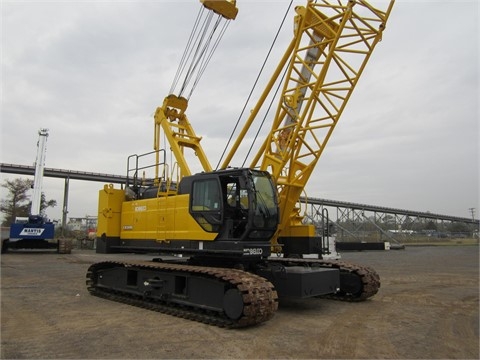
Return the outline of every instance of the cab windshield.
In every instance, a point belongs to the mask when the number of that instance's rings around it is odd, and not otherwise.
[[[261,228],[269,228],[276,227],[278,220],[278,209],[277,200],[275,192],[276,191],[270,178],[261,173],[253,173],[252,176],[253,180],[254,198],[253,205],[254,203],[254,226]]]

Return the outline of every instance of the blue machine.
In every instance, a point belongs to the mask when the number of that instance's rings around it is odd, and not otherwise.
[[[10,228],[10,238],[3,241],[2,246],[2,253],[6,253],[9,248],[37,249],[57,248],[58,244],[48,241],[54,239],[54,224],[46,219],[41,212],[41,199],[45,159],[46,155],[46,142],[48,135],[48,129],[39,129],[39,140],[37,144],[37,156],[36,160],[31,209],[29,217],[17,218]]]
[[[18,222],[10,225],[10,240],[13,241],[14,239],[37,240],[45,240],[54,238],[54,225],[52,222],[46,221],[40,216],[29,216],[27,222]]]
[[[47,241],[54,239],[54,224],[39,216],[29,216],[27,222],[20,220],[10,226],[10,238],[4,241],[2,248],[2,252],[4,253],[9,249],[57,249],[57,243]]]

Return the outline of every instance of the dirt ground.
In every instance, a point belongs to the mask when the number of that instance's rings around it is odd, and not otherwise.
[[[259,326],[238,330],[226,330],[90,296],[85,287],[85,273],[90,263],[106,259],[121,258],[129,260],[151,258],[144,255],[101,255],[89,250],[75,250],[69,255],[50,253],[20,252],[1,255],[1,359],[67,358],[86,359],[110,358],[121,359],[175,358],[435,358],[479,359],[479,246],[438,246],[433,247],[408,247],[404,250],[348,253],[342,254],[342,259],[372,266],[379,272],[383,283],[380,292],[371,300],[361,303],[346,303],[329,300],[309,299],[282,303],[274,318]]]

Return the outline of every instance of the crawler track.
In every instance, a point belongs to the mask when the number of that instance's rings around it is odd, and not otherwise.
[[[87,272],[86,281],[88,291],[93,295],[116,301],[192,320],[221,327],[236,328],[254,325],[269,320],[274,314],[278,307],[278,296],[271,283],[259,276],[236,269],[215,268],[174,264],[150,262],[129,263],[119,262],[102,262],[91,265]],[[118,267],[152,270],[162,274],[172,273],[199,276],[216,280],[224,283],[226,287],[239,290],[243,300],[243,311],[240,317],[236,319],[229,318],[224,312],[220,312],[202,309],[201,305],[193,304],[178,304],[168,300],[168,296],[163,300],[131,293],[126,289],[116,289],[97,286],[98,278],[102,271]]]
[[[365,300],[375,295],[378,291],[380,287],[380,278],[378,274],[373,268],[347,262],[335,260],[311,259],[277,258],[271,258],[269,261],[279,262],[286,266],[309,266],[313,267],[318,266],[325,267],[338,268],[341,274],[340,291],[334,294],[323,295],[322,298],[326,298],[344,301],[357,302]],[[353,292],[342,288],[342,277],[356,277],[358,283],[356,292]]]

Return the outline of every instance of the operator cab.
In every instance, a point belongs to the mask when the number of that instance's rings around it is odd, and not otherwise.
[[[217,241],[262,241],[269,242],[277,229],[278,221],[278,210],[277,193],[270,176],[267,172],[248,169],[227,169],[213,172],[197,174],[183,178],[179,185],[178,194],[190,194],[189,212],[196,221],[206,232],[218,232]]]

